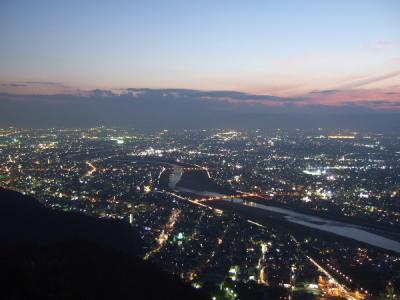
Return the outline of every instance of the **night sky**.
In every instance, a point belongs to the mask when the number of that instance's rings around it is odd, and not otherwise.
[[[219,126],[259,127],[266,126],[332,126],[339,121],[341,126],[371,127],[370,115],[378,127],[393,128],[400,115],[400,2],[396,0],[364,1],[103,1],[72,1],[0,1],[0,125],[29,126],[88,126],[102,124],[153,127],[173,126],[178,127],[205,126],[204,118],[213,119],[206,125]],[[152,125],[147,121],[152,115]],[[310,122],[311,115],[315,122]]]

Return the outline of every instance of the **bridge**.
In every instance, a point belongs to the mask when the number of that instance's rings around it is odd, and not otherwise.
[[[219,196],[209,197],[204,197],[199,199],[195,199],[195,201],[200,202],[214,201],[230,199],[234,199],[253,198],[260,198],[264,200],[266,200],[270,199],[270,197],[266,195],[261,196],[260,194],[254,193],[244,193],[240,194],[224,195]]]

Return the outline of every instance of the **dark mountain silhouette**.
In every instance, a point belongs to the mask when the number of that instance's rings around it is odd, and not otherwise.
[[[2,299],[168,299],[204,299],[203,295],[176,277],[134,255],[141,253],[141,241],[137,233],[127,224],[110,220],[97,219],[74,213],[66,213],[47,209],[34,198],[0,188],[0,281],[2,285]]]
[[[8,230],[2,230],[0,234],[0,245],[3,243],[9,244],[15,242],[33,242],[39,244],[45,244],[50,242],[80,240],[93,242],[106,247],[110,247],[116,250],[131,254],[140,254],[141,244],[140,237],[128,224],[113,220],[101,219],[87,216],[77,213],[67,213],[48,209],[32,197],[26,196],[14,191],[6,190],[0,190],[1,205],[0,216],[0,225]]]

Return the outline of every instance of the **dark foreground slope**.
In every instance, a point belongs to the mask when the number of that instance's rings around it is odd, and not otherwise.
[[[204,191],[223,194],[234,194],[234,191],[226,187],[222,187],[216,182],[210,178],[205,170],[194,170],[190,171],[185,171],[182,176],[180,180],[177,184],[177,187],[180,187],[190,189],[197,191]]]
[[[203,299],[202,295],[176,277],[163,271],[133,254],[140,253],[140,240],[135,231],[125,224],[106,220],[100,220],[76,214],[57,212],[47,209],[33,198],[0,188],[0,280],[2,288],[2,299]]]
[[[0,189],[0,245],[8,245],[13,243],[30,242],[37,244],[42,245],[54,242],[60,242],[80,240],[92,242],[126,253],[136,255],[141,254],[141,241],[139,235],[126,222],[104,219],[100,219],[83,215],[78,213],[67,213],[48,209],[35,199],[31,197],[23,195],[17,192],[8,190]]]
[[[29,245],[0,248],[0,281],[2,285],[2,299],[150,299],[202,299],[190,286],[186,285],[177,278],[136,257],[110,250],[93,244],[82,242],[68,242],[39,246]]]

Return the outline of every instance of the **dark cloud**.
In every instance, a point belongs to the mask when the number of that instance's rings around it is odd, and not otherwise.
[[[24,87],[28,86],[27,84],[17,83],[5,83],[1,84],[1,86],[6,87]]]
[[[107,97],[118,96],[110,90],[95,89],[95,90],[90,91],[89,95],[96,97]]]
[[[359,80],[344,85],[338,86],[334,89],[324,90],[315,90],[310,92],[310,95],[317,94],[325,95],[329,95],[339,93],[345,91],[351,90],[362,86],[380,81],[388,79],[395,77],[400,76],[400,70],[399,70],[397,71],[396,71],[377,76],[368,78],[367,79]],[[394,95],[397,93],[393,92],[388,92],[387,95]]]
[[[400,76],[400,70],[398,70],[392,72],[372,77],[365,79],[355,81],[348,84],[343,85],[339,86],[334,89],[331,90],[327,90],[317,91],[319,93],[334,93],[342,91],[349,90],[356,88],[373,83],[389,79],[395,77]]]
[[[355,106],[400,106],[400,102],[384,100],[361,100],[357,101],[348,101],[343,103],[344,105]]]
[[[257,95],[248,93],[233,91],[205,91],[186,89],[142,89],[128,88],[123,91],[139,94],[155,95],[164,96],[182,97],[186,98],[193,97],[218,100],[219,99],[223,100],[250,101],[282,102],[293,102],[302,101],[306,99],[302,97],[279,97],[267,95]]]
[[[27,85],[45,86],[62,87],[66,87],[66,85],[60,82],[56,82],[40,81],[27,81],[23,83]]]
[[[340,92],[340,90],[332,89],[334,90],[315,90],[310,92],[310,94],[334,94]]]
[[[342,106],[316,105],[305,105],[286,98],[253,95],[239,92],[221,91],[208,92],[192,90],[168,89],[125,89],[121,91],[101,90],[95,90],[77,95],[60,94],[56,95],[30,95],[0,94],[0,126],[40,127],[88,127],[100,125],[117,126],[128,126],[138,128],[267,128],[275,127],[290,128],[307,128],[314,127],[399,130],[399,125],[400,110],[376,110],[372,107],[385,105],[381,100],[360,102],[361,104],[350,102]],[[239,101],[235,102],[218,101],[222,98],[231,98]],[[262,100],[254,103],[247,101],[249,99]],[[270,102],[274,105],[265,105]]]
[[[15,88],[34,87],[60,88],[65,89],[71,88],[71,87],[63,83],[59,82],[39,81],[26,81],[22,82],[9,82],[0,84],[0,86],[7,87]]]

